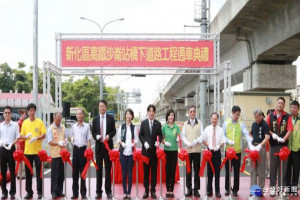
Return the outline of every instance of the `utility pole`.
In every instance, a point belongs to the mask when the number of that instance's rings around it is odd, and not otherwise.
[[[38,70],[38,0],[34,0],[33,17],[33,99],[38,109],[38,75],[39,77]],[[40,113],[39,110],[38,113]]]

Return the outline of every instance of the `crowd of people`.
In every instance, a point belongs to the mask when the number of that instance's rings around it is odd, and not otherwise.
[[[49,151],[52,159],[51,166],[51,192],[52,198],[65,197],[63,192],[64,172],[64,164],[60,153],[62,149],[66,149],[67,142],[71,141],[73,148],[72,199],[78,198],[80,193],[82,199],[87,199],[86,179],[80,178],[86,162],[84,154],[86,149],[91,147],[91,139],[95,139],[95,151],[96,163],[99,168],[96,174],[96,199],[102,198],[103,160],[105,168],[105,192],[108,199],[113,197],[111,186],[111,171],[112,163],[110,159],[108,150],[105,146],[105,141],[112,150],[114,146],[113,139],[116,134],[120,155],[120,162],[122,170],[123,199],[131,199],[132,173],[134,164],[133,157],[134,149],[139,140],[142,145],[142,154],[149,159],[149,164],[143,163],[144,179],[144,190],[143,199],[150,197],[157,198],[156,193],[158,159],[156,153],[157,146],[162,143],[166,157],[165,169],[166,173],[166,198],[175,198],[174,190],[176,167],[178,159],[178,147],[181,140],[189,156],[190,171],[186,176],[187,197],[200,197],[200,178],[199,174],[202,148],[204,145],[212,154],[212,165],[214,169],[207,165],[207,195],[213,195],[213,175],[215,179],[214,184],[214,195],[220,199],[220,168],[222,159],[221,150],[225,144],[225,149],[234,148],[237,158],[231,161],[234,174],[233,188],[229,188],[229,161],[225,166],[225,195],[229,195],[231,189],[233,196],[238,196],[242,153],[242,136],[246,139],[250,151],[259,151],[260,160],[255,166],[259,172],[257,174],[252,167],[251,176],[251,185],[259,184],[260,188],[265,188],[265,174],[267,150],[269,143],[270,163],[270,196],[274,197],[279,192],[278,187],[284,188],[281,192],[284,196],[291,195],[298,196],[298,188],[300,161],[300,136],[299,103],[293,100],[290,106],[290,115],[284,109],[286,100],[282,97],[278,97],[275,111],[268,114],[266,121],[260,108],[253,111],[254,121],[249,132],[244,122],[240,120],[241,110],[240,106],[233,106],[230,118],[224,120],[223,126],[219,126],[219,113],[211,113],[211,124],[204,128],[202,122],[196,118],[196,108],[192,105],[188,110],[188,119],[183,125],[182,129],[175,123],[176,117],[174,110],[170,109],[166,114],[166,124],[162,125],[155,117],[156,107],[152,105],[147,106],[147,118],[141,122],[139,133],[137,128],[132,122],[134,115],[133,110],[127,109],[125,113],[125,121],[116,131],[115,120],[111,115],[106,114],[107,104],[105,100],[100,100],[98,105],[99,115],[93,119],[92,131],[88,123],[84,123],[84,113],[81,108],[76,111],[77,122],[72,126],[69,134],[66,133],[66,129],[62,122],[62,114],[58,112],[54,113],[53,122],[47,130],[42,120],[36,117],[36,105],[31,103],[27,107],[27,111],[23,110],[19,123],[11,121],[12,108],[7,105],[4,109],[4,116],[5,120],[0,126],[0,149],[2,182],[1,180],[2,195],[1,199],[8,199],[8,191],[6,187],[6,173],[8,167],[11,175],[11,182],[9,194],[11,199],[15,199],[16,189],[15,164],[13,154],[16,149],[22,150],[32,166],[34,161],[36,174],[40,174],[41,162],[37,154],[42,148],[42,142],[45,137],[49,146]],[[26,165],[25,170],[26,185],[25,189],[27,193],[24,199],[33,199],[32,174],[30,170]],[[288,147],[291,153],[288,159],[282,162],[282,174],[279,173],[280,159],[273,154],[278,152],[284,147]],[[42,178],[36,175],[38,200],[42,198]],[[283,179],[283,185],[281,185],[281,174]],[[81,182],[79,190],[79,177]],[[29,117],[25,119],[27,112]],[[192,170],[194,175],[192,180]],[[149,179],[151,175],[151,184]]]

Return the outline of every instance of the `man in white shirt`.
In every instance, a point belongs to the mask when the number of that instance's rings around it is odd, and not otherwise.
[[[220,178],[221,154],[220,148],[224,145],[225,141],[225,137],[223,131],[223,129],[218,125],[219,115],[215,112],[211,114],[211,125],[207,126],[204,131],[203,138],[204,143],[212,153],[212,162],[215,172],[215,195],[217,198],[221,198],[220,189],[220,182],[219,184]],[[212,185],[213,173],[211,168],[210,165],[207,165],[207,175],[208,179],[207,188],[207,195],[210,196],[213,194],[212,189]]]
[[[8,194],[8,190],[6,188],[6,184],[7,164],[8,166],[10,171],[11,177],[11,184],[10,191],[11,199],[15,199],[16,188],[15,169],[15,161],[13,157],[13,154],[15,150],[15,145],[18,140],[19,136],[20,138],[19,131],[19,127],[17,123],[12,121],[11,118],[12,114],[12,110],[10,106],[6,106],[5,108],[4,106],[4,112],[3,112],[5,120],[4,122],[0,124],[0,145],[1,167],[1,173],[3,178],[2,179],[1,183],[2,195],[1,199],[7,199]]]
[[[194,168],[194,187],[192,190],[192,172],[188,173],[187,172],[186,180],[187,194],[186,192],[185,196],[189,197],[193,195],[193,193],[195,197],[200,197],[200,194],[198,190],[200,189],[200,179],[199,172],[200,168],[201,152],[201,148],[202,138],[201,136],[203,132],[203,126],[201,121],[196,118],[196,110],[195,106],[191,106],[188,111],[189,113],[189,118],[184,124],[181,135],[183,143],[184,143],[189,154],[190,166],[191,169]],[[194,194],[193,192],[194,189]]]

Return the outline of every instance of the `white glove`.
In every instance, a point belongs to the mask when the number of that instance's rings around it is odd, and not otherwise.
[[[96,140],[100,140],[102,136],[100,135],[96,135]]]
[[[123,142],[121,142],[121,145],[124,149],[126,146],[127,145]]]
[[[180,138],[178,136],[176,139],[177,144],[178,143],[180,142]]]
[[[249,145],[250,152],[251,151],[257,150],[256,149],[253,145]]]
[[[74,144],[75,140],[74,137],[71,137],[70,139],[72,144]]]
[[[251,137],[248,142],[249,143],[251,143],[252,145],[253,139],[252,137]]]
[[[132,144],[131,142],[131,147],[133,147],[137,144],[134,142]]]
[[[193,145],[189,142],[187,142],[186,146],[189,148],[193,147],[191,146]]]
[[[11,142],[8,146],[4,146],[7,150],[11,150],[12,144]]]
[[[30,143],[32,143],[36,141],[37,139],[37,137],[33,137],[29,142]]]
[[[4,146],[3,145],[3,143],[1,139],[0,141],[0,147]]]
[[[164,144],[165,146],[170,147],[171,147],[171,143],[170,143],[166,141]]]
[[[59,141],[58,144],[60,146],[65,146],[65,142],[63,141]]]
[[[211,145],[209,145],[208,148],[210,150],[214,150],[213,146]]]
[[[197,139],[197,143],[201,144],[203,141],[202,137],[201,137]]]
[[[146,151],[149,147],[149,145],[147,141],[146,143],[145,141],[144,146],[146,149]]]
[[[156,141],[155,143],[155,147],[159,146],[159,142]]]
[[[193,147],[197,145],[198,143],[199,142],[195,139],[192,143],[192,145]]]
[[[234,141],[227,139],[227,143],[230,145],[234,145]]]
[[[255,149],[255,150],[260,151],[261,147],[261,144],[260,144],[256,146]]]
[[[220,145],[216,145],[216,148],[215,146],[214,151],[218,151],[220,149]]]
[[[29,139],[31,137],[32,133],[28,133],[25,137],[27,139]]]
[[[279,136],[275,134],[272,134],[272,136],[273,140],[277,140]]]
[[[284,143],[285,142],[283,138],[279,137],[278,136],[277,141],[280,143]]]

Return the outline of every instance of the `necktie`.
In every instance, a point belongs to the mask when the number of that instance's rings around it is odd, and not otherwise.
[[[104,135],[103,137],[103,126],[104,116],[101,116],[102,120],[101,118],[101,125],[100,129],[102,138],[101,140],[103,141],[104,137],[103,139]]]
[[[153,122],[151,120],[150,125],[150,134],[152,135]]]
[[[213,128],[213,132],[212,145],[214,147],[216,147],[216,134],[215,127]]]

